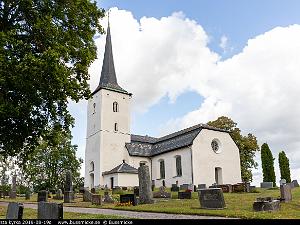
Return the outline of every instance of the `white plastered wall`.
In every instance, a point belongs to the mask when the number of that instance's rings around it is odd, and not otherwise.
[[[118,186],[121,187],[130,187],[139,186],[138,175],[138,174],[119,173],[113,173],[115,174],[108,174],[103,176],[104,178],[104,185],[107,185],[108,188],[111,188],[111,177],[115,178],[114,179],[114,187]]]
[[[187,147],[181,149],[169,152],[156,156],[155,155],[152,159],[152,180],[154,180],[157,187],[162,186],[162,181],[164,180],[167,187],[171,187],[171,185],[176,183],[176,181],[178,181],[178,185],[185,184],[191,184],[192,182],[192,178],[191,149]],[[176,175],[176,159],[175,157],[180,155],[181,156],[182,172],[182,176],[178,177]],[[160,163],[158,163],[162,160],[164,160],[165,164],[165,179],[161,179],[160,178]]]
[[[241,182],[241,176],[240,163],[239,150],[233,140],[228,133],[205,129],[202,129],[201,131],[195,139],[192,146],[193,176],[194,184],[206,184],[207,186],[215,183],[215,168],[218,167],[222,168],[222,176],[223,184],[233,184]],[[221,144],[221,149],[220,153],[216,153],[212,150],[211,143],[213,139],[218,139]]]

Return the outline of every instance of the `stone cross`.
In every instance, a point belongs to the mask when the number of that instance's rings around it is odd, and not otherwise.
[[[10,194],[10,198],[12,199],[15,199],[16,197],[16,180],[17,176],[15,175],[13,175],[12,180],[12,186]]]
[[[147,165],[143,165],[138,168],[139,186],[139,203],[142,204],[150,204],[154,203],[153,199],[153,195],[151,187],[151,182],[149,168]]]
[[[61,204],[53,203],[43,202],[39,202],[38,205],[38,219],[63,219],[63,205]]]
[[[6,219],[16,219],[21,220],[23,216],[23,204],[21,203],[14,202],[10,202],[7,209]]]

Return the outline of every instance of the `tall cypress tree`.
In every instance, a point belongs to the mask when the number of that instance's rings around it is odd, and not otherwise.
[[[274,168],[274,159],[271,151],[267,143],[264,143],[261,148],[261,156],[263,175],[263,181],[266,182],[273,182],[274,188],[276,185],[276,178]]]
[[[287,183],[290,183],[291,181],[290,171],[289,160],[286,155],[284,151],[283,151],[279,153],[279,165],[280,169],[281,179],[285,179]]]

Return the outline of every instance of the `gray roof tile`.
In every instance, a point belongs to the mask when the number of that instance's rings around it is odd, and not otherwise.
[[[112,174],[117,173],[130,173],[137,174],[138,172],[139,171],[135,168],[124,162],[123,163],[112,169],[113,170],[103,172],[102,175]]]

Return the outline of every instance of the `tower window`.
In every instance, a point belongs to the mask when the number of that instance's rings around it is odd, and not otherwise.
[[[96,103],[93,103],[93,115],[96,111]]]
[[[118,103],[117,102],[113,102],[113,112],[118,112],[119,110]]]
[[[116,122],[114,125],[114,131],[118,131],[118,124]]]

